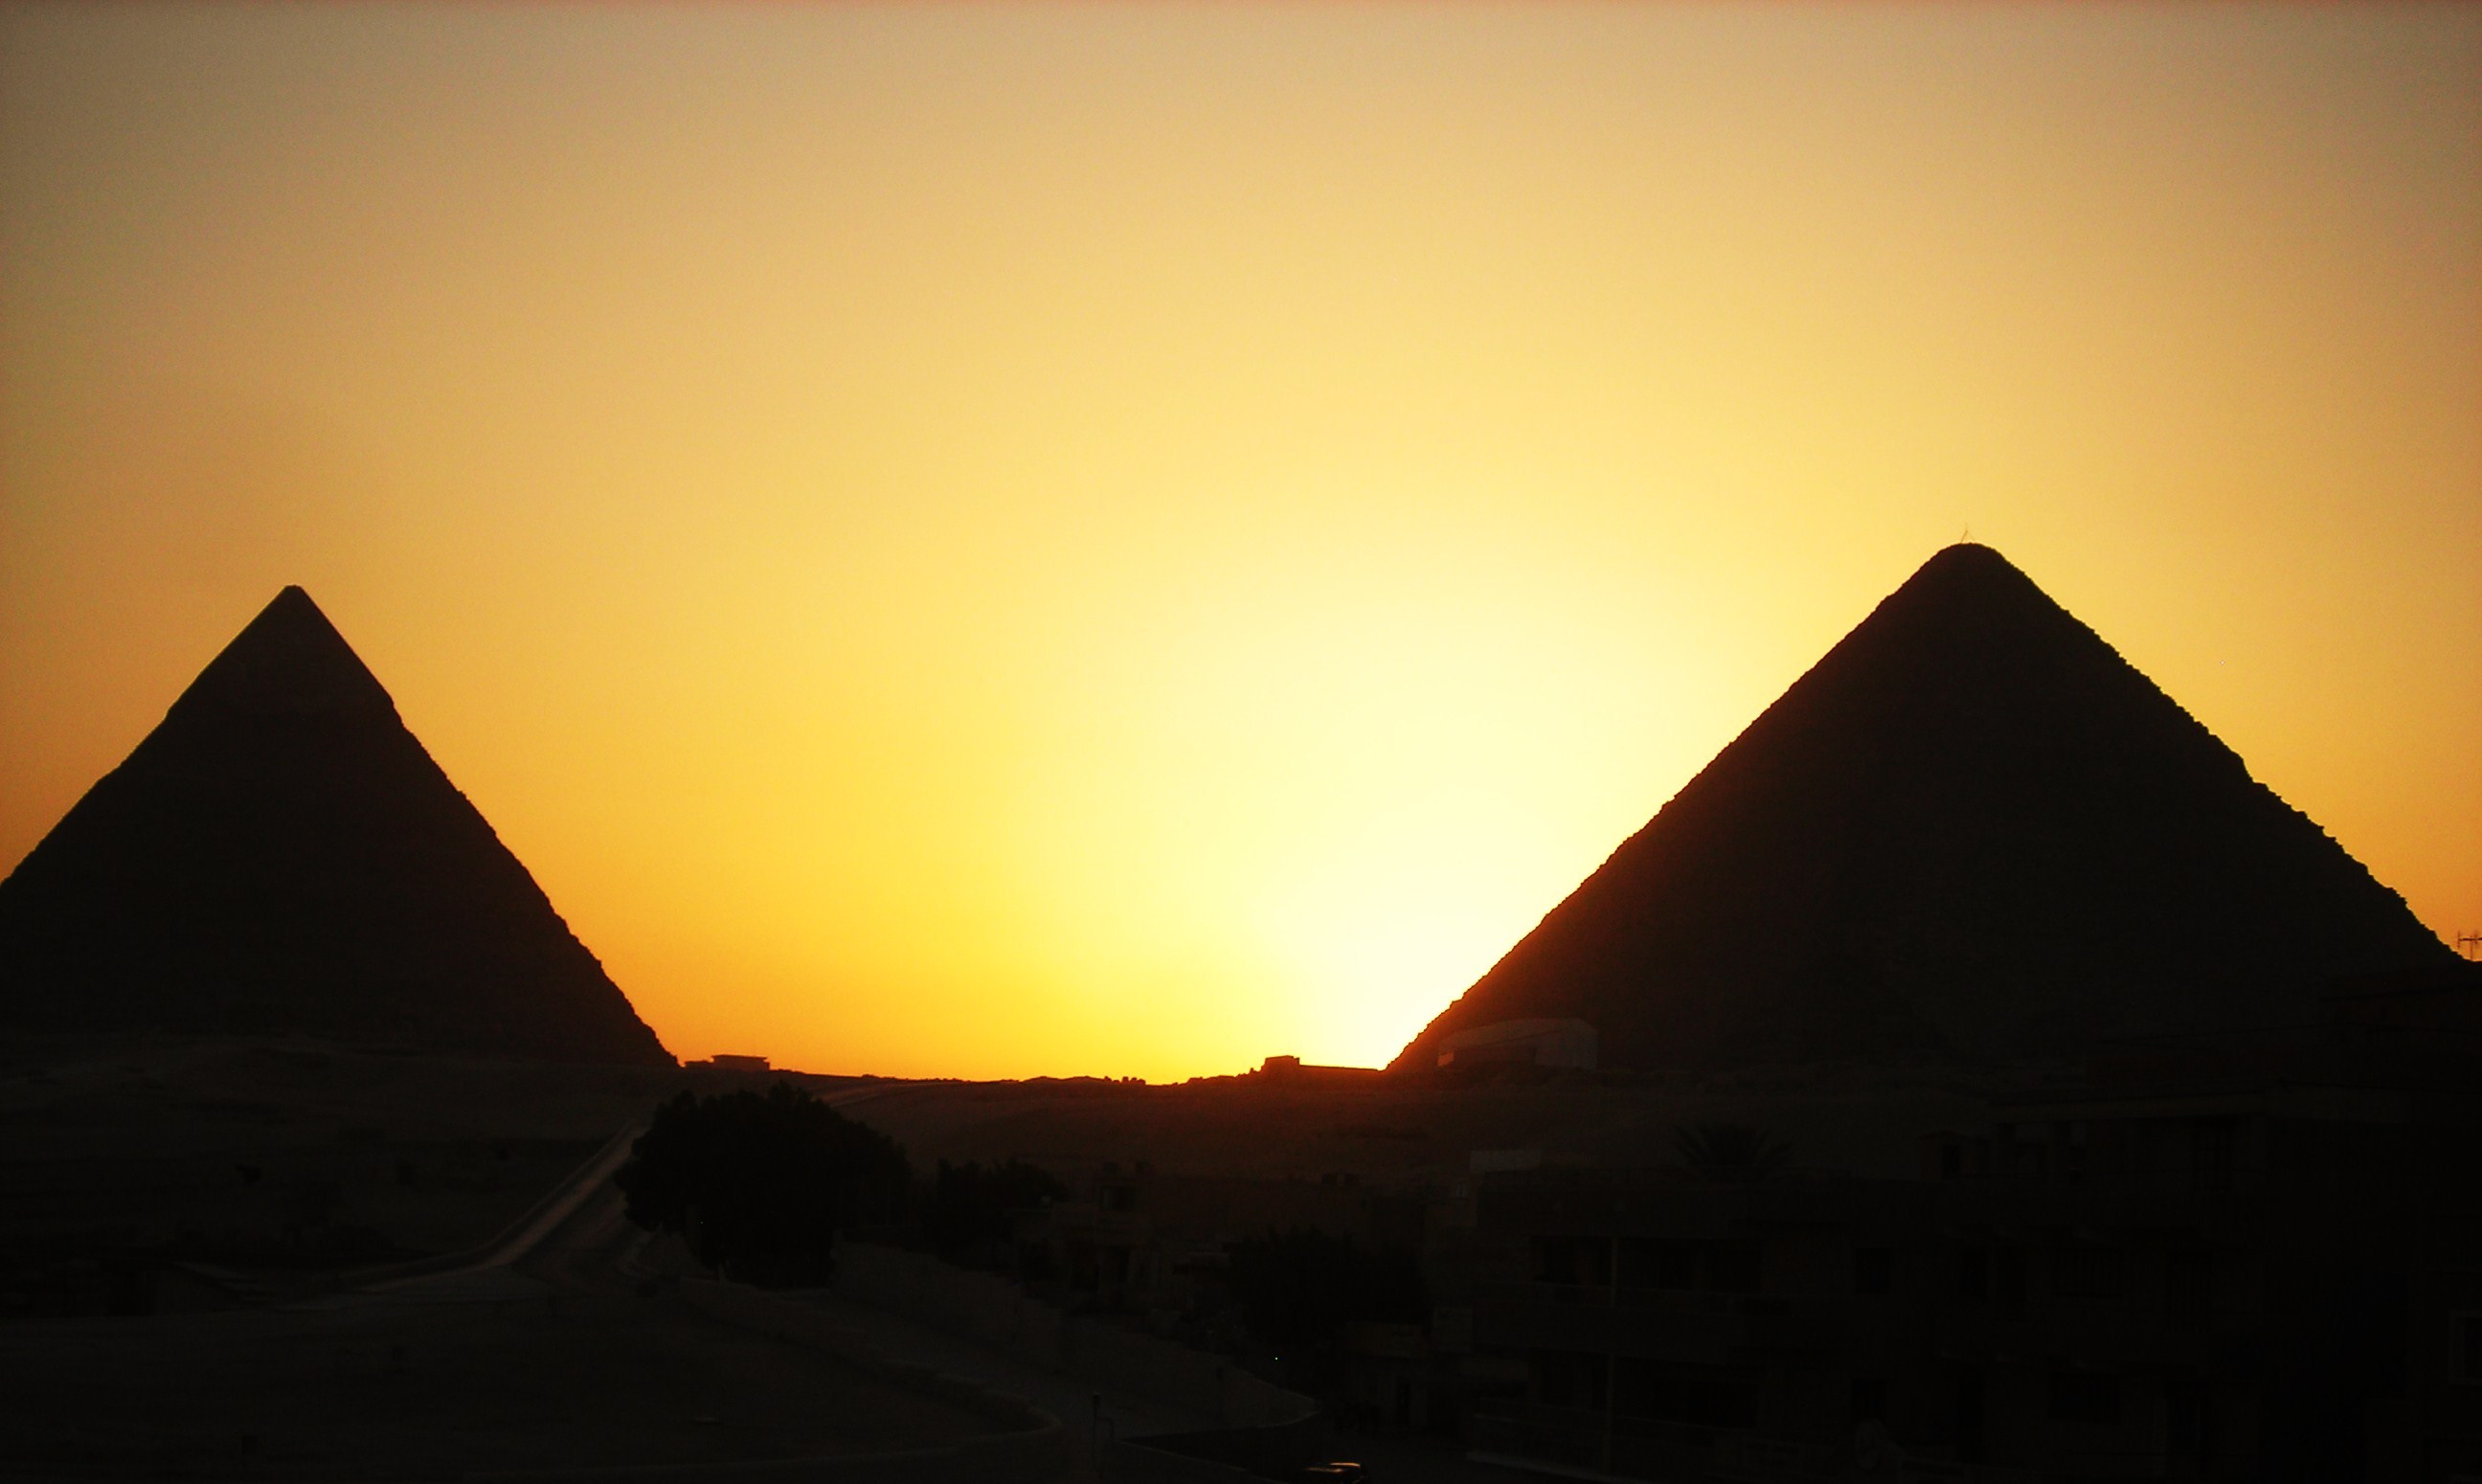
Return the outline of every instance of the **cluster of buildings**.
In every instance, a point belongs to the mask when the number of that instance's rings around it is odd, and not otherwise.
[[[1109,1166],[1084,1173],[1078,1199],[1029,1215],[1022,1238],[1050,1255],[1063,1295],[1141,1316],[1197,1342],[1236,1345],[1223,1269],[1235,1240],[1281,1230],[1316,1230],[1419,1261],[1429,1312],[1341,1323],[1329,1342],[1326,1399],[1342,1421],[1456,1434],[1474,1457],[1562,1476],[1660,1481],[1871,1478],[2055,1484],[2093,1480],[2482,1481],[2482,1005],[2460,978],[2331,998],[2323,1024],[2295,1031],[2152,1041],[2096,1060],[2074,1084],[1986,1094],[1980,1119],[1915,1132],[1899,1173],[1855,1175],[1753,1159],[1585,1164],[1538,1151],[1469,1151],[1460,1171],[1390,1181],[1335,1174],[1259,1181]],[[1498,1052],[1507,1073],[1574,1077],[1574,1034],[1535,1029],[1479,1046],[1534,1038],[1550,1053],[1532,1063]]]
[[[2132,1087],[1994,1104],[1992,1135],[1928,1138],[1916,1179],[1700,1179],[1663,1171],[1543,1170],[1483,1177],[1465,1206],[1463,1312],[1433,1327],[1434,1376],[1462,1384],[1466,1440],[1477,1453],[1607,1475],[1650,1479],[1798,1479],[1864,1472],[1992,1482],[2140,1479],[2452,1480],[2482,1477],[2481,1201],[2469,1181],[2423,1177],[2469,1170],[2482,1109],[2466,1090],[2265,1083],[2216,1090]]]

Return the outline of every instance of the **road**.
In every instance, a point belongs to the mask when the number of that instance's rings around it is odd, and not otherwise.
[[[655,1274],[639,1260],[650,1235],[627,1221],[624,1199],[612,1180],[645,1124],[625,1128],[508,1232],[457,1267],[385,1280],[316,1303],[324,1307],[354,1302],[556,1304],[561,1293],[610,1296],[635,1292]],[[1217,1418],[1186,1414],[1124,1391],[1100,1391],[1083,1383],[840,1295],[810,1293],[802,1298],[831,1314],[859,1347],[900,1364],[926,1366],[1025,1400],[1065,1421],[1089,1442],[1096,1435],[1134,1437],[1217,1426]],[[875,1086],[828,1093],[821,1100],[846,1109],[882,1094]],[[1091,1449],[1081,1449],[1079,1477],[1092,1477]]]
[[[626,1221],[625,1203],[611,1178],[624,1160],[643,1123],[618,1135],[514,1228],[464,1263],[440,1272],[384,1281],[339,1298],[360,1302],[557,1304],[566,1292],[586,1301],[636,1293],[653,1274],[640,1259],[650,1236]],[[1094,1479],[1093,1442],[1098,1435],[1130,1438],[1216,1427],[1220,1419],[1182,1413],[1128,1391],[1099,1391],[1079,1381],[841,1295],[811,1293],[800,1296],[832,1316],[857,1347],[905,1365],[926,1366],[1025,1400],[1067,1422],[1082,1442],[1070,1479]],[[1465,1459],[1456,1444],[1429,1438],[1338,1440],[1339,1452],[1360,1456],[1377,1476],[1406,1484],[1521,1484],[1522,1475]],[[884,1088],[865,1086],[831,1092],[821,1100],[847,1109],[882,1095]]]

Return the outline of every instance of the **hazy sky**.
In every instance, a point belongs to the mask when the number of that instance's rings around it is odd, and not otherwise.
[[[0,865],[19,859],[282,583],[304,583],[394,694],[402,713],[676,1052],[758,1051],[815,1070],[985,1075],[1232,1072],[1271,1052],[1384,1061],[1918,563],[1970,527],[2117,646],[2444,933],[2482,927],[2482,8],[1595,5],[8,7],[0,33]]]

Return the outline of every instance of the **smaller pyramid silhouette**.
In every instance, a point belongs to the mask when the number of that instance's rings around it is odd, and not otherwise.
[[[1446,1037],[1472,1026],[1534,1018],[1577,1017],[1597,1025],[1607,1066],[1716,1071],[1755,1063],[2008,1063],[2074,1053],[2116,1038],[2307,1023],[2331,976],[2449,967],[2455,956],[2335,840],[2250,775],[2241,758],[1994,549],[1964,543],[1940,551],[1814,666],[1398,1056],[1395,1069],[1430,1067]]]
[[[303,589],[287,586],[201,673],[126,760],[95,784],[0,886],[0,1029],[307,1035],[360,1045],[546,1060],[671,1065],[672,1059],[525,869],[405,726],[387,693]]]

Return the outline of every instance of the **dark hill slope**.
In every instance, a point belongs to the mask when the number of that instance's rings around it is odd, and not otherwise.
[[[213,660],[126,760],[95,784],[0,887],[0,1028],[150,1032],[296,1032],[363,1044],[566,1061],[670,1064],[671,1058],[524,868],[402,723],[389,697],[304,591],[287,587]]]
[[[1398,1057],[1397,1069],[1432,1066],[1441,1038],[1468,1026],[1525,1017],[1579,1016],[1599,1027],[1607,1066],[1691,1069],[1782,1061],[2001,1061],[2072,1052],[2100,1037],[2304,1020],[2325,975],[2442,963],[2454,957],[2393,894],[2315,825],[2252,778],[2239,757],[1993,549],[1966,543],[1938,553],[1770,707]]]

